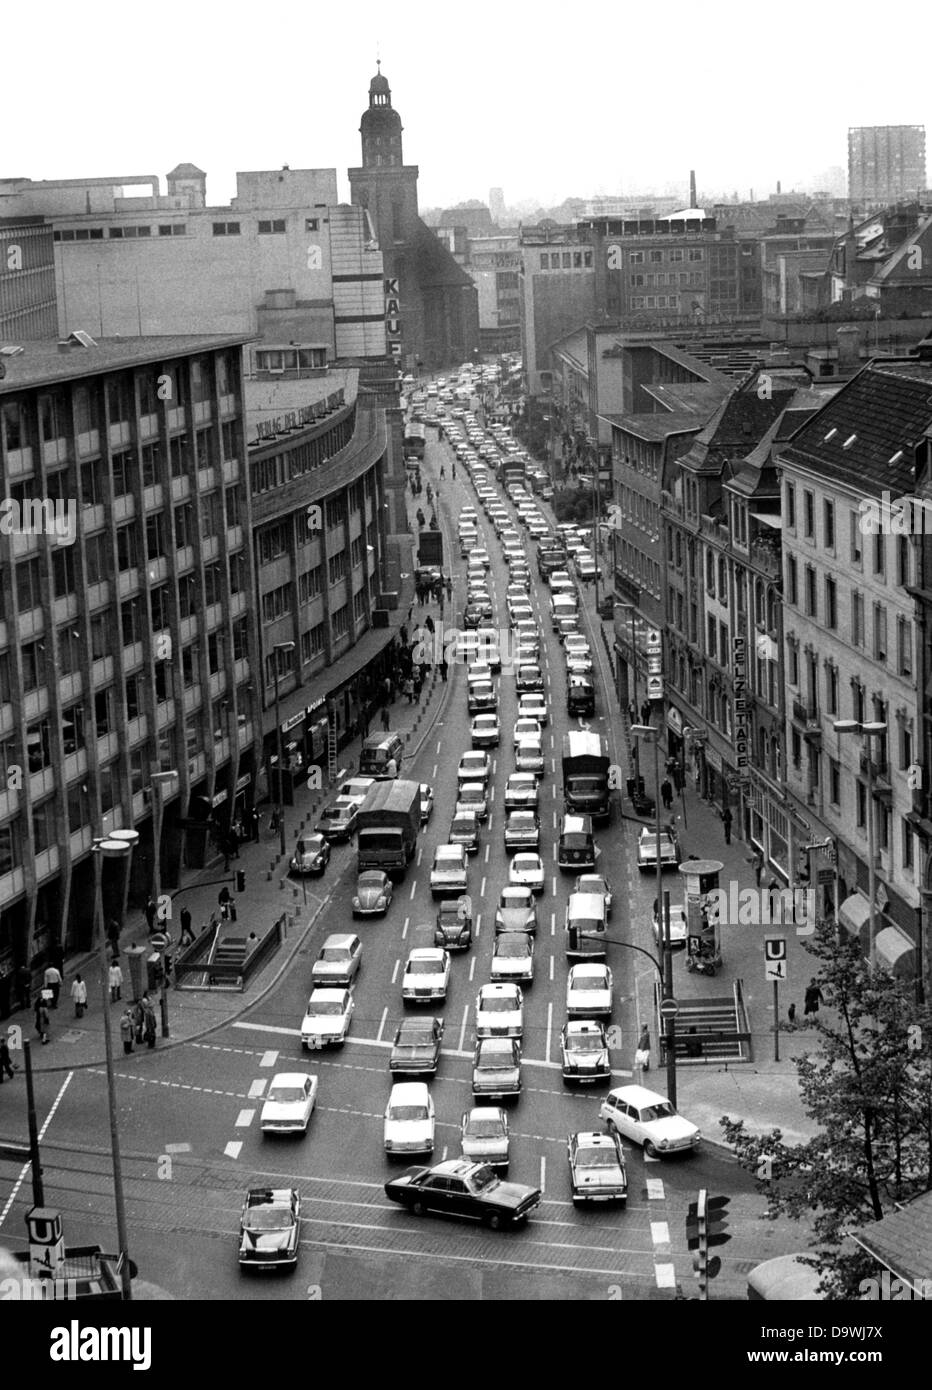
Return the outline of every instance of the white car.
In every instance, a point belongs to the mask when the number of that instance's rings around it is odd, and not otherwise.
[[[536,893],[543,892],[545,872],[542,859],[538,853],[517,853],[512,860],[509,870],[509,884],[516,886],[526,886]]]
[[[671,947],[685,945],[688,937],[688,925],[685,905],[678,903],[671,903],[669,913],[669,931]],[[655,914],[653,920],[653,928],[656,942],[661,945],[662,931],[661,922]]]
[[[463,1114],[461,1124],[461,1144],[463,1156],[473,1161],[487,1163],[497,1168],[507,1169],[509,1161],[509,1130],[507,1116],[500,1106],[478,1106]]]
[[[402,980],[402,998],[405,1003],[416,1003],[445,1000],[450,976],[450,955],[444,948],[427,947],[412,949],[406,963]]]
[[[477,997],[475,1030],[477,1038],[501,1036],[521,1038],[523,1034],[523,995],[520,986],[512,982],[496,982],[482,986]]]
[[[357,807],[361,807],[370,789],[375,783],[376,779],[371,777],[355,777],[341,784],[337,792],[339,798],[352,801]]]
[[[504,805],[506,812],[511,810],[518,809],[537,811],[539,804],[539,793],[537,779],[533,773],[516,772],[509,775],[506,784],[504,796]]]
[[[640,831],[637,844],[637,859],[638,869],[642,872],[655,869],[657,858],[657,839],[655,829],[645,826]],[[680,852],[676,834],[661,828],[660,841],[660,861],[662,870],[671,867],[677,867],[680,861]]]
[[[471,732],[471,741],[475,749],[499,745],[500,739],[500,723],[497,715],[493,713],[477,714],[472,721]]]
[[[301,1027],[302,1048],[317,1050],[329,1045],[341,1045],[345,1042],[355,1007],[351,991],[347,988],[323,988],[312,990]]]
[[[474,661],[469,666],[467,670],[467,684],[470,685],[476,682],[483,683],[491,683],[493,679],[493,673],[491,665],[487,662],[483,661]]]
[[[423,1082],[400,1082],[393,1085],[384,1115],[383,1139],[385,1151],[387,1155],[432,1154],[434,1149],[435,1133],[435,1118],[433,1102],[427,1085]]]
[[[318,1077],[302,1073],[281,1073],[273,1077],[264,1101],[260,1117],[261,1133],[306,1133],[318,1092]]]
[[[542,777],[544,772],[544,760],[540,736],[523,736],[517,744],[515,751],[515,766],[517,771],[531,773],[538,777]]]
[[[479,564],[486,570],[490,569],[491,563],[490,557],[487,550],[483,548],[478,548],[471,551],[468,557],[470,564]]]
[[[612,995],[613,979],[610,967],[604,963],[595,961],[576,964],[569,971],[566,990],[566,1010],[568,1017],[591,1019],[610,1017],[612,1010]]]
[[[434,897],[448,895],[459,896],[467,891],[467,866],[466,851],[462,843],[439,844],[435,849],[429,880],[431,893]]]
[[[599,1114],[610,1130],[643,1146],[645,1156],[656,1157],[678,1151],[693,1151],[698,1148],[702,1134],[697,1126],[680,1116],[667,1098],[642,1086],[630,1085],[614,1089],[602,1100]]]
[[[483,751],[476,750],[465,753],[461,758],[457,770],[457,780],[459,784],[479,782],[485,784],[489,781],[491,774],[491,765],[488,755]]]
[[[495,937],[490,971],[491,981],[511,981],[528,984],[533,981],[534,960],[533,958],[534,946],[533,936],[524,931],[501,933]]]
[[[480,821],[486,819],[488,812],[488,795],[485,785],[480,782],[462,784],[458,790],[458,795],[455,807],[454,815],[458,815],[462,812],[467,811],[474,812]]]
[[[519,698],[519,717],[524,718],[528,717],[536,719],[540,725],[547,725],[549,718],[547,704],[543,694],[537,692],[522,694]]]
[[[613,900],[611,886],[607,878],[601,874],[584,874],[578,876],[573,889],[573,893],[601,894],[604,901],[606,917],[611,917]]]
[[[513,730],[513,742],[516,749],[523,739],[535,739],[540,741],[542,734],[540,723],[537,719],[527,716],[521,716],[515,722]]]

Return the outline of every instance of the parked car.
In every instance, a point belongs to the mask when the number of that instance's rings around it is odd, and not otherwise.
[[[688,924],[685,904],[679,903],[671,903],[669,911],[669,923],[670,943],[671,947],[685,946],[688,936]],[[652,921],[655,938],[659,946],[661,942],[662,926],[657,914],[653,914]]]
[[[350,840],[355,831],[359,808],[354,800],[349,798],[340,798],[324,809],[321,813],[315,830],[332,843]]]
[[[656,869],[657,853],[657,843],[656,830],[644,825],[640,832],[637,845],[637,860],[638,868],[641,872]],[[668,830],[662,830],[660,836],[660,860],[662,869],[677,867],[680,861],[680,850],[675,833]]]
[[[340,799],[352,801],[359,807],[363,804],[370,789],[375,783],[376,779],[368,776],[359,776],[347,780],[337,789],[337,794]]]

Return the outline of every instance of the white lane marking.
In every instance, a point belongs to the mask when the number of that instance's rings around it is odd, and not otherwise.
[[[549,1061],[550,1057],[552,1041],[553,1009],[553,1001],[548,1002],[546,1039],[545,1050],[545,1059]]]
[[[382,1013],[378,1032],[376,1037],[376,1041],[380,1041],[382,1037],[387,1019],[388,1008],[386,1005]]]
[[[669,1263],[663,1264],[655,1264],[655,1273],[656,1283],[658,1288],[676,1288],[676,1277],[675,1266]]]
[[[648,1200],[663,1200],[665,1197],[664,1180],[657,1178],[649,1178],[645,1180]]]
[[[494,811],[489,815],[486,828],[490,832],[492,831],[494,820]]]
[[[552,826],[555,831],[557,827],[557,813],[555,808],[552,813]]]
[[[550,971],[549,969],[550,981],[553,982],[554,978],[555,957],[551,954],[549,961]]]
[[[552,774],[556,775],[555,774],[555,758],[551,758],[551,764]]]
[[[401,963],[400,959],[396,959],[395,965],[393,971],[391,981],[393,985],[397,982],[398,975]]]
[[[243,1146],[242,1141],[229,1141],[224,1148],[224,1155],[233,1159],[238,1158]]]
[[[557,880],[556,875],[552,875],[552,895],[555,897],[557,893]]]
[[[475,931],[474,933],[475,939],[478,939],[481,929],[481,913],[475,918]]]
[[[551,917],[551,929],[550,933],[552,937],[555,935],[555,928],[556,914],[552,912]]]
[[[475,971],[476,959],[475,955],[471,955],[469,977],[470,982],[472,982],[474,978]]]
[[[669,1250],[670,1240],[669,1225],[667,1221],[650,1221],[651,1238],[655,1247],[667,1247]]]
[[[409,897],[409,901],[413,901],[415,897],[417,887],[417,883],[416,878],[412,884],[411,891]]]
[[[264,1068],[270,1068],[275,1066],[279,1055],[277,1050],[264,1051],[258,1066]]]
[[[75,1073],[72,1071],[67,1074],[58,1091],[38,1136],[40,1142],[44,1137],[59,1105]],[[8,1199],[0,1215],[0,1227],[1,1227],[15,1200],[20,1188],[31,1170],[31,1163],[25,1163],[13,1185]]]
[[[251,1099],[257,1099],[262,1097],[265,1091],[266,1083],[265,1079],[257,1079],[250,1084],[248,1094]]]
[[[557,788],[555,784],[552,784],[551,787],[552,796],[555,800],[557,797]]]
[[[416,862],[416,866],[420,866],[422,859],[423,851],[422,847],[419,847],[417,853]]]
[[[183,1154],[192,1152],[192,1145],[189,1143],[164,1144],[164,1151],[168,1154]]]
[[[465,1055],[463,1050],[470,1006],[466,1005],[464,1010],[458,1046],[458,1054]]]
[[[234,1127],[241,1128],[245,1128],[249,1126],[254,1118],[256,1113],[255,1109],[243,1109],[239,1111]]]
[[[447,1158],[449,1145],[444,1145],[441,1158],[441,1162],[445,1162]]]
[[[557,859],[557,846],[555,843],[552,847],[552,858],[555,863]]]
[[[432,777],[435,779],[437,775],[438,769],[438,764],[434,764],[432,773]]]
[[[410,921],[410,917],[406,916],[403,926],[402,935],[402,940],[406,939]]]
[[[483,876],[480,887],[480,897],[484,899],[486,891],[486,878],[487,877]]]
[[[436,748],[436,752],[438,755],[441,750],[442,745],[441,741],[438,741]]]
[[[490,851],[490,844],[486,844],[485,851],[484,861],[487,865],[489,861]]]
[[[541,1154],[540,1161],[540,1168],[539,1187],[542,1194],[545,1192],[546,1172],[546,1157]]]

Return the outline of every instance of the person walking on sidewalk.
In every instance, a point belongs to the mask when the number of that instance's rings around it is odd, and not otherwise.
[[[646,699],[641,706],[641,721],[643,725],[650,725],[651,705]]]
[[[154,1049],[156,1041],[156,1017],[154,1007],[148,996],[148,992],[144,992],[142,1000],[143,1026],[143,1034],[148,1047]]]
[[[421,673],[421,667],[415,668],[415,675],[413,681],[413,692],[414,702],[419,704],[422,690],[423,680]]]
[[[669,779],[665,778],[661,785],[660,790],[663,807],[668,810],[672,808],[673,800],[673,786]]]
[[[809,986],[806,989],[804,997],[804,1015],[817,1014],[819,1011],[820,1004],[825,1002],[824,997],[818,984],[815,978],[811,978]]]
[[[120,928],[119,922],[115,918],[111,918],[107,927],[107,938],[112,952],[119,952]]]
[[[731,829],[733,820],[732,813],[727,806],[722,813],[722,819],[725,841],[726,846],[731,844]]]
[[[120,1022],[120,1032],[124,1053],[128,1055],[133,1052],[133,1046],[136,1029],[135,1028],[134,1013],[132,1007],[128,1005],[123,1012]]]
[[[156,928],[157,905],[154,898],[150,895],[145,908],[145,914],[148,932],[152,934]]]
[[[409,677],[405,679],[403,686],[403,693],[407,696],[409,705],[413,703],[414,697],[414,684],[412,679]]]
[[[59,996],[63,980],[61,972],[56,965],[49,965],[44,972],[44,988],[51,993],[49,1008],[57,1009]]]
[[[109,968],[108,981],[109,983],[111,1003],[119,1001],[121,997],[123,979],[122,970],[117,959],[114,959]]]
[[[74,1003],[76,1018],[82,1018],[87,1006],[87,986],[79,972],[76,976],[71,988],[71,997]]]
[[[439,667],[442,682],[447,684],[448,672],[448,663],[445,657],[440,660]]]
[[[645,1072],[650,1069],[650,1053],[651,1047],[649,1030],[646,1024],[642,1026],[635,1056],[635,1067]]]
[[[5,1073],[11,1081],[14,1077],[14,1069],[6,1036],[0,1035],[0,1083],[2,1085]]]
[[[35,1005],[35,1026],[43,1044],[47,1044],[49,1040],[50,1021],[48,1008],[43,995],[46,991],[42,991],[37,997]]]
[[[381,713],[381,724],[384,732],[388,732],[390,728],[390,713],[387,706],[383,706]]]
[[[635,703],[632,699],[628,704],[627,708],[627,712],[630,725],[635,725],[638,721],[638,711]]]
[[[189,909],[186,905],[181,908],[180,919],[181,934],[179,945],[183,947],[193,941],[194,937],[192,929],[192,916]]]

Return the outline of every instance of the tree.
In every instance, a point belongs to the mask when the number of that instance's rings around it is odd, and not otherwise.
[[[819,1051],[794,1059],[806,1112],[819,1125],[819,1135],[803,1144],[786,1144],[779,1128],[761,1136],[746,1133],[744,1123],[724,1117],[720,1122],[741,1166],[753,1174],[768,1203],[767,1218],[813,1216],[813,1263],[822,1277],[822,1291],[831,1299],[857,1299],[861,1280],[876,1273],[874,1260],[848,1239],[851,1232],[882,1218],[894,1205],[932,1189],[932,1014],[884,969],[865,962],[857,939],[823,921],[805,947],[816,961],[815,979],[835,1017],[812,1014],[795,1027],[808,1029],[820,1043]]]

